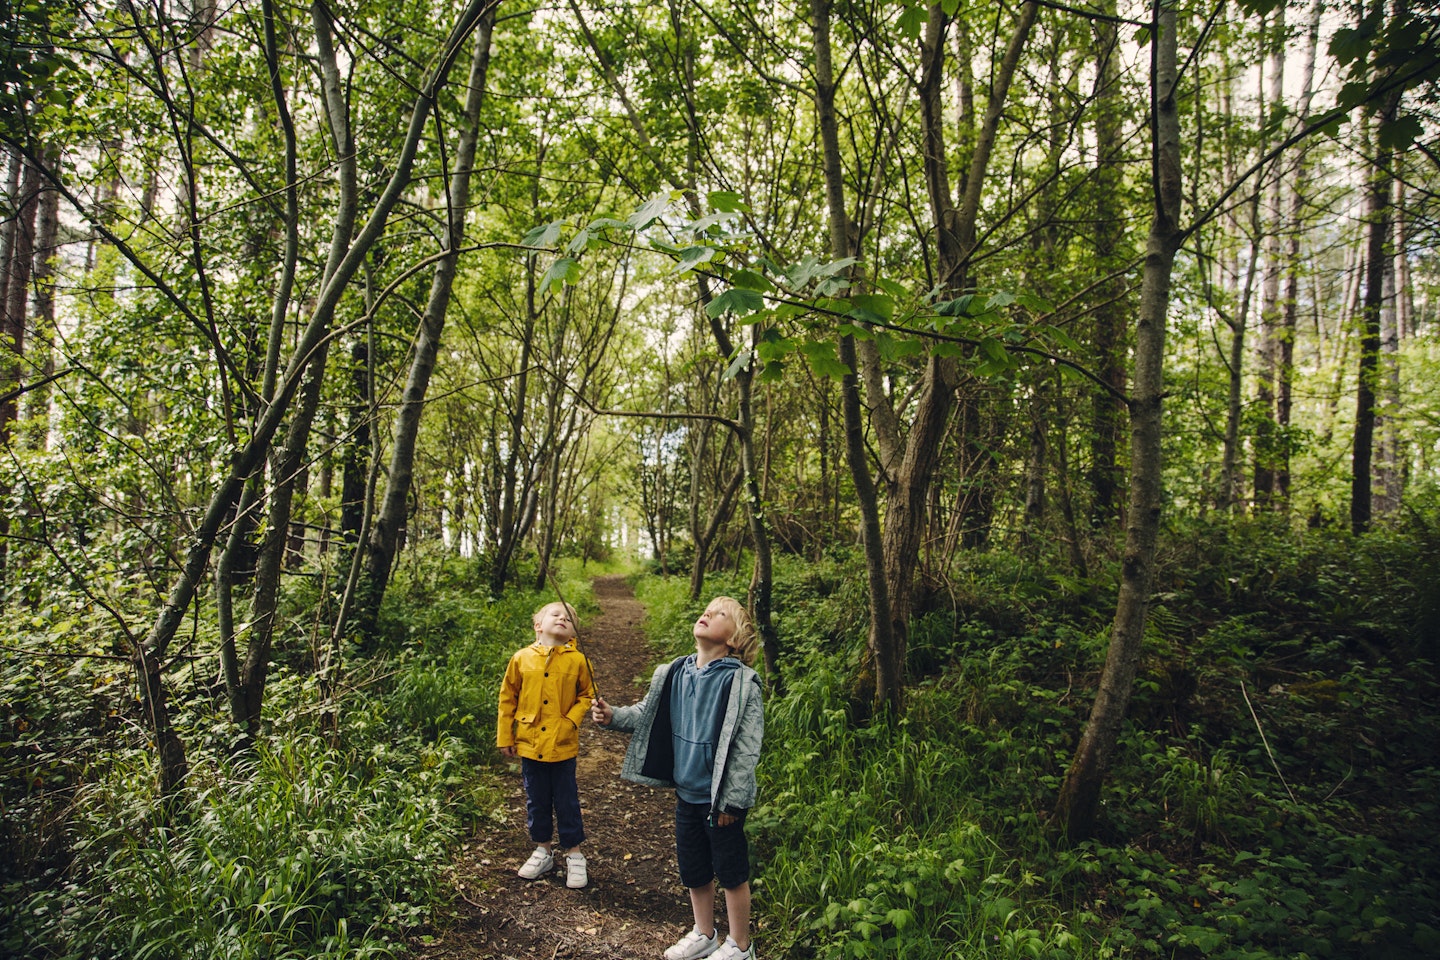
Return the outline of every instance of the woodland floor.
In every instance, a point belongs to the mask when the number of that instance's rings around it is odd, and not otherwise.
[[[561,865],[533,883],[520,879],[515,873],[534,847],[525,830],[524,795],[517,762],[506,770],[506,821],[485,821],[464,844],[449,872],[455,895],[453,909],[410,939],[413,955],[430,960],[485,958],[520,960],[602,956],[659,959],[663,950],[691,927],[689,900],[675,870],[673,839],[673,792],[621,781],[619,773],[628,735],[599,729],[588,721],[581,729],[578,780],[587,838],[582,847],[589,864],[589,886],[579,890],[567,889]],[[593,583],[601,614],[580,629],[581,643],[591,659],[600,693],[613,705],[638,702],[656,662],[638,627],[645,611],[621,576],[606,576]]]

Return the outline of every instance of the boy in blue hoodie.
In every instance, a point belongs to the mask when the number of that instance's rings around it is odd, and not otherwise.
[[[749,927],[751,906],[748,847],[743,829],[745,817],[756,798],[756,770],[763,733],[761,683],[751,665],[757,644],[747,611],[738,601],[724,596],[713,599],[692,628],[697,652],[657,667],[645,696],[638,704],[613,708],[597,695],[590,713],[596,724],[632,733],[620,774],[631,781],[676,789],[676,851],[681,880],[689,892],[694,922],[692,930],[664,952],[665,960],[756,960]],[[716,880],[724,890],[729,936],[720,941],[714,915]]]

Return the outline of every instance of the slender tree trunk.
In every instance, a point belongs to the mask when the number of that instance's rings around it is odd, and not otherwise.
[[[1373,454],[1380,353],[1385,267],[1391,223],[1391,199],[1393,184],[1391,151],[1382,147],[1386,126],[1394,117],[1395,101],[1394,97],[1377,116],[1374,125],[1375,162],[1367,192],[1366,229],[1367,235],[1365,291],[1361,314],[1361,329],[1355,423],[1353,441],[1350,516],[1352,532],[1358,535],[1367,531],[1371,525],[1373,504]]]
[[[1261,296],[1258,374],[1256,380],[1256,434],[1254,438],[1253,489],[1257,509],[1274,509],[1276,496],[1275,466],[1277,449],[1281,441],[1277,431],[1276,392],[1280,360],[1280,329],[1282,314],[1280,298],[1282,268],[1280,227],[1281,223],[1282,178],[1278,160],[1270,166],[1265,192],[1264,240],[1257,238],[1264,251],[1264,273]],[[1283,99],[1285,44],[1285,7],[1276,7],[1274,23],[1267,32],[1271,50],[1268,75],[1269,88],[1261,102],[1262,112],[1267,108],[1278,109]]]
[[[1306,198],[1304,191],[1309,181],[1309,141],[1300,145],[1289,193],[1289,207],[1286,222],[1288,241],[1284,262],[1285,287],[1280,331],[1276,394],[1276,421],[1280,436],[1275,465],[1275,491],[1281,507],[1288,512],[1290,506],[1292,441],[1291,434],[1293,403],[1294,355],[1298,324],[1299,282],[1301,270],[1301,219]],[[1301,89],[1297,108],[1298,116],[1308,116],[1311,108],[1322,3],[1317,0],[1311,6],[1303,55]]]
[[[7,398],[0,402],[0,450],[8,450],[13,442],[18,421],[19,402],[17,393],[26,377],[26,335],[29,317],[30,281],[35,249],[35,228],[40,206],[41,176],[34,164],[17,157],[12,161],[23,168],[17,193],[8,194],[14,203],[14,215],[8,225],[3,246],[5,255],[4,284],[0,288],[0,305],[4,309],[3,324],[0,328],[0,396]],[[8,508],[0,506],[0,608],[4,605],[12,518]],[[10,489],[0,484],[0,504],[9,503]]]
[[[59,192],[47,187],[41,192],[32,276],[35,297],[33,338],[26,351],[31,360],[28,366],[41,381],[47,381],[55,371],[53,343],[56,327],[56,302],[54,293],[59,219]],[[37,449],[48,447],[51,388],[47,382],[42,382],[26,394],[25,419],[34,424],[28,441]],[[53,168],[59,166],[59,154],[52,152],[44,161]]]
[[[1243,393],[1247,333],[1253,293],[1259,258],[1259,196],[1257,192],[1251,202],[1249,258],[1245,270],[1244,284],[1239,305],[1232,323],[1228,367],[1228,386],[1225,430],[1222,453],[1220,507],[1233,512],[1243,505],[1245,499],[1241,481],[1240,460],[1240,432],[1244,412]]]
[[[372,631],[383,599],[407,517],[407,504],[413,480],[414,458],[428,387],[437,358],[465,232],[465,223],[469,205],[471,175],[479,136],[479,115],[485,86],[495,9],[489,5],[480,18],[476,32],[454,170],[448,189],[446,254],[436,265],[429,296],[413,348],[412,362],[395,419],[386,487],[366,548],[367,559],[362,594],[365,603],[358,612],[358,623],[363,632]]]
[[[287,429],[285,441],[273,460],[267,532],[259,553],[251,611],[247,652],[238,674],[238,686],[230,698],[232,712],[237,705],[242,712],[231,716],[247,740],[259,733],[262,706],[275,631],[280,582],[284,566],[293,502],[315,415],[318,410],[328,351],[328,340],[316,350],[300,393],[299,404]]]
[[[1119,513],[1118,495],[1124,481],[1119,455],[1123,438],[1123,406],[1115,397],[1126,389],[1127,372],[1125,363],[1126,279],[1117,273],[1125,260],[1123,203],[1120,194],[1124,145],[1121,119],[1125,108],[1120,80],[1118,29],[1113,22],[1097,19],[1094,25],[1097,55],[1095,101],[1094,107],[1097,169],[1095,179],[1096,202],[1095,253],[1100,271],[1117,271],[1116,277],[1096,290],[1100,301],[1093,314],[1093,347],[1097,376],[1112,389],[1092,392],[1090,420],[1090,523],[1097,532],[1113,528]],[[1106,0],[1101,9],[1112,17],[1116,11],[1114,0]]]
[[[1379,454],[1375,472],[1379,490],[1374,500],[1375,512],[1383,516],[1391,516],[1400,509],[1403,493],[1401,438],[1395,415],[1401,408],[1400,366],[1397,303],[1399,298],[1395,263],[1404,256],[1404,251],[1387,245],[1380,329],[1380,351],[1377,390],[1380,408],[1376,416],[1376,430],[1379,440]],[[1395,203],[1392,198],[1392,237]]]
[[[841,408],[844,412],[846,456],[860,513],[860,540],[865,552],[865,575],[870,597],[870,629],[866,640],[870,662],[862,670],[856,700],[863,710],[890,709],[898,714],[903,705],[899,666],[895,659],[894,621],[890,614],[890,591],[886,576],[884,547],[880,535],[880,506],[865,447],[865,426],[861,411],[859,363],[853,334],[839,335],[839,359],[848,371],[840,381]],[[840,126],[835,110],[835,72],[830,45],[831,0],[810,0],[811,29],[814,35],[816,121],[820,129],[821,159],[825,177],[825,192],[830,228],[830,255],[839,260],[856,254],[845,199],[844,169],[840,152]]]
[[[359,541],[359,535],[366,506],[365,500],[366,480],[369,470],[372,395],[371,390],[370,349],[364,337],[355,339],[350,348],[348,370],[351,399],[348,407],[346,437],[341,447],[340,534],[344,547],[340,555],[345,558]]]
[[[1181,199],[1180,136],[1177,103],[1176,17],[1173,7],[1156,2],[1152,32],[1152,172],[1155,207],[1146,246],[1139,317],[1136,326],[1134,391],[1130,404],[1133,468],[1119,596],[1107,655],[1093,707],[1055,804],[1054,821],[1074,841],[1092,835],[1099,810],[1101,791],[1127,709],[1142,647],[1161,511],[1161,445],[1164,343],[1172,269],[1183,235],[1179,222]]]
[[[739,490],[744,477],[743,465],[733,472],[719,498],[706,526],[695,534],[695,553],[692,564],[690,583],[690,597],[692,601],[698,600],[703,589],[705,569],[710,553],[710,549],[715,537],[732,512],[735,497]]]

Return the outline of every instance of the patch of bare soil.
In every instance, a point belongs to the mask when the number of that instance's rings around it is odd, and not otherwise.
[[[506,822],[485,824],[465,843],[450,871],[456,897],[450,917],[416,933],[410,944],[415,955],[430,960],[482,958],[520,960],[602,956],[659,959],[663,950],[691,927],[689,899],[675,872],[673,837],[673,792],[622,781],[618,775],[629,735],[600,729],[588,722],[582,727],[577,775],[587,838],[582,847],[589,863],[589,886],[579,890],[567,889],[559,856],[556,869],[534,882],[522,880],[515,873],[534,848],[526,833],[524,795],[517,762],[506,774],[508,793]],[[602,612],[592,623],[581,625],[581,645],[592,661],[598,689],[609,703],[623,705],[638,702],[653,670],[654,659],[638,627],[645,612],[622,577],[598,577],[593,587]]]

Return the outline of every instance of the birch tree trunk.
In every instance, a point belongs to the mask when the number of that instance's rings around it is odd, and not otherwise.
[[[1087,725],[1068,769],[1054,809],[1054,821],[1073,841],[1090,836],[1096,823],[1103,780],[1114,752],[1131,693],[1142,646],[1161,511],[1161,445],[1164,344],[1173,264],[1184,234],[1179,224],[1181,192],[1176,23],[1175,9],[1162,1],[1153,8],[1151,98],[1153,215],[1147,240],[1139,315],[1136,324],[1134,390],[1130,403],[1132,474],[1119,593],[1107,656]]]
[[[1276,392],[1276,421],[1281,441],[1276,452],[1274,488],[1280,503],[1288,512],[1290,503],[1292,442],[1290,435],[1293,407],[1294,351],[1298,325],[1299,284],[1301,269],[1301,219],[1306,198],[1304,188],[1309,180],[1309,140],[1300,145],[1294,172],[1290,181],[1288,214],[1286,218],[1287,248],[1284,260],[1285,280],[1280,334]],[[1313,97],[1314,81],[1322,3],[1317,0],[1312,6],[1307,28],[1301,71],[1302,77],[1297,113],[1303,117],[1310,114]]]

